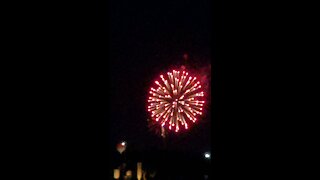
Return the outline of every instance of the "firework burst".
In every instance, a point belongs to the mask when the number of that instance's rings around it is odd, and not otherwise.
[[[200,81],[195,77],[190,76],[187,71],[181,71],[183,72],[173,70],[172,72],[168,72],[167,75],[160,75],[161,81],[155,81],[156,88],[152,87],[149,92],[150,96],[148,99],[148,110],[151,114],[152,119],[161,124],[162,127],[168,127],[171,131],[174,127],[177,133],[182,125],[186,129],[188,129],[188,122],[190,121],[194,123],[197,121],[197,116],[202,115],[203,106],[205,102],[203,101],[204,93],[201,89]]]

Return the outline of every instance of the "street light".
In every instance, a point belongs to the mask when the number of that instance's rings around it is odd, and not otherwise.
[[[204,155],[206,159],[210,159],[211,158],[211,154],[209,152],[205,152],[207,153],[204,153]]]
[[[114,179],[119,179],[120,177],[120,169],[114,169]]]
[[[118,143],[116,147],[118,152],[121,154],[126,150],[127,143],[125,141],[121,141],[123,142]]]

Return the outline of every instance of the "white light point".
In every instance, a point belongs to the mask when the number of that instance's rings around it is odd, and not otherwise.
[[[206,159],[210,159],[211,158],[211,154],[208,152],[207,151],[204,155]]]

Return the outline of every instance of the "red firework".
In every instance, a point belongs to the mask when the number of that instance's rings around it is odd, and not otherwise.
[[[202,115],[202,111],[204,103],[203,99],[204,97],[204,93],[201,89],[200,81],[197,81],[197,78],[191,76],[185,71],[182,72],[173,70],[173,72],[168,72],[166,76],[160,74],[161,82],[155,80],[155,84],[157,85],[156,89],[152,87],[149,93],[151,94],[148,100],[148,110],[151,114],[152,119],[161,124],[162,127],[168,127],[170,131],[173,126],[178,133],[180,125],[185,127],[185,129],[188,129],[188,121],[195,122],[197,121],[197,116]]]

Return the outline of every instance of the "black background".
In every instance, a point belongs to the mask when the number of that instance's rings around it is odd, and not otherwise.
[[[19,176],[46,179],[53,177],[60,178],[76,178],[105,179],[110,146],[114,144],[113,133],[105,131],[112,126],[104,120],[110,116],[110,102],[119,95],[113,94],[135,83],[126,85],[116,79],[117,74],[127,71],[123,78],[131,76],[138,78],[146,75],[149,71],[130,70],[130,66],[141,69],[150,66],[150,72],[157,72],[172,61],[151,64],[136,61],[137,58],[148,59],[158,53],[158,59],[175,59],[186,51],[197,56],[210,57],[212,66],[212,102],[211,147],[214,152],[212,175],[217,177],[258,178],[268,176],[272,177],[302,174],[300,166],[308,164],[300,160],[308,159],[305,152],[308,136],[301,122],[308,117],[303,107],[306,103],[308,93],[303,90],[309,78],[304,76],[303,59],[310,59],[306,40],[313,38],[309,33],[308,23],[313,11],[301,15],[304,6],[297,4],[269,4],[253,2],[228,2],[216,1],[205,3],[201,1],[185,1],[153,3],[149,2],[90,2],[77,2],[72,3],[60,2],[45,3],[25,3],[16,2],[2,6],[9,10],[4,13],[3,30],[4,42],[3,73],[4,111],[9,115],[3,119],[4,139],[2,147],[11,176]],[[184,15],[194,8],[198,14],[186,19]],[[113,60],[121,55],[127,62]],[[120,89],[114,89],[113,83],[121,84]],[[132,31],[119,31],[128,27],[132,27]],[[122,19],[131,18],[130,24]],[[122,48],[112,47],[116,44],[120,44]],[[175,43],[171,43],[170,38],[175,38]],[[146,82],[140,82],[139,86],[144,86]],[[163,19],[175,15],[175,18]],[[201,19],[207,15],[211,18]],[[121,48],[127,49],[122,53]]]

